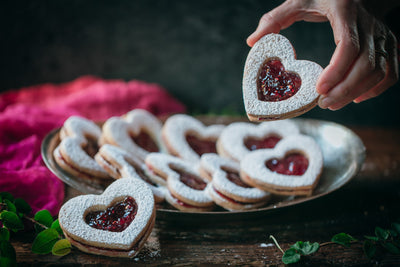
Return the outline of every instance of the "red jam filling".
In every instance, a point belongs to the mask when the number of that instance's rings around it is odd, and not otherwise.
[[[138,166],[137,166],[134,164],[132,164],[132,168],[133,166],[136,172],[142,180],[153,186],[157,186],[154,182],[150,180],[148,176],[147,176],[143,170],[143,169]]]
[[[199,138],[196,136],[192,134],[187,134],[186,136],[186,140],[190,147],[200,156],[203,154],[208,153],[216,153],[216,144],[215,140],[208,140]]]
[[[301,79],[299,75],[295,73],[286,71],[283,65],[279,59],[269,59],[262,65],[258,73],[257,86],[258,99],[262,101],[267,101],[272,102],[281,101],[287,99],[297,93],[301,85]]]
[[[198,176],[194,174],[183,170],[174,166],[170,166],[171,169],[176,172],[180,175],[180,181],[189,187],[196,190],[203,190],[206,188],[207,184],[205,181]]]
[[[98,152],[99,148],[98,144],[96,139],[91,138],[87,138],[87,142],[83,149],[91,158],[94,158],[95,154]]]
[[[270,148],[274,148],[277,143],[281,140],[281,138],[277,136],[268,136],[266,137],[261,139],[250,137],[245,139],[244,144],[247,148],[248,149],[251,151],[259,149]]]
[[[121,232],[125,230],[135,218],[138,208],[136,201],[131,197],[129,196],[124,199],[107,208],[106,210],[100,211],[96,211],[88,213],[85,218],[85,222],[90,226],[97,229],[105,230],[113,232]]]
[[[135,136],[131,136],[132,139],[134,143],[135,143],[142,148],[149,152],[159,152],[159,147],[149,134],[143,131],[140,131],[139,135]]]
[[[302,175],[306,172],[309,163],[307,158],[303,155],[299,153],[294,153],[287,155],[282,159],[278,159],[274,158],[269,160],[265,163],[267,168],[274,172],[276,172],[280,174],[291,175],[298,175],[296,176]]]
[[[239,173],[230,169],[225,167],[221,167],[221,168],[226,174],[227,179],[233,183],[241,187],[246,188],[250,188],[250,186],[246,184],[241,180],[240,175]]]

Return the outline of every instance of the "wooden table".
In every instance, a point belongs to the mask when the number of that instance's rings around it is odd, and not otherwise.
[[[32,234],[18,235],[12,241],[16,249],[19,266],[78,265],[142,265],[151,266],[168,265],[183,266],[216,264],[221,265],[283,265],[281,258],[282,254],[268,236],[274,235],[284,250],[297,241],[326,242],[335,234],[344,232],[363,240],[365,235],[373,235],[376,225],[387,229],[392,221],[400,221],[400,129],[357,128],[350,127],[363,141],[367,149],[367,156],[361,170],[350,182],[340,189],[330,194],[312,201],[266,213],[262,216],[248,220],[215,222],[211,219],[185,222],[158,219],[151,235],[142,251],[133,259],[111,258],[86,254],[75,249],[68,255],[63,257],[35,255],[29,250],[33,239]],[[348,248],[337,245],[324,246],[317,253],[303,259],[300,265],[317,266],[332,266],[369,265],[377,262],[370,261],[363,253],[361,244],[357,243]],[[377,261],[383,265],[400,265],[400,256],[384,254]],[[67,197],[79,194],[74,189],[66,187]]]

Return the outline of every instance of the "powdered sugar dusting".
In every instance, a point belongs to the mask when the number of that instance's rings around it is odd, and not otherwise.
[[[67,235],[80,242],[94,246],[115,249],[121,249],[126,250],[131,249],[132,245],[141,237],[149,224],[150,220],[154,220],[154,198],[152,192],[143,181],[136,179],[122,178],[114,182],[106,189],[102,195],[82,195],[71,199],[62,206],[59,213],[59,219],[60,225]],[[120,232],[111,232],[90,227],[85,221],[85,216],[88,212],[105,208],[118,198],[129,196],[134,198],[138,206],[136,217],[124,231]]]
[[[78,116],[70,116],[64,123],[62,128],[60,132],[60,138],[63,139],[67,137],[68,136],[72,136],[70,137],[76,136],[85,138],[90,137],[97,140],[100,138],[101,134],[101,128],[91,120]]]
[[[186,160],[193,162],[197,162],[200,160],[200,156],[194,151],[186,141],[186,137],[187,133],[193,133],[197,134],[202,138],[206,138],[212,140],[217,140],[220,134],[225,126],[216,124],[208,127],[204,125],[198,120],[188,115],[182,114],[177,114],[168,118],[164,125],[162,131],[162,135],[164,139],[166,146],[169,147],[169,150],[173,149],[172,154],[178,154],[178,156]]]
[[[293,116],[298,115],[297,111],[301,111],[306,106],[313,106],[319,96],[315,86],[318,78],[323,69],[322,67],[314,62],[305,60],[296,60],[294,50],[288,39],[279,34],[268,34],[261,38],[253,47],[250,51],[246,60],[243,78],[243,95],[245,108],[247,113],[252,116],[267,117],[271,118],[284,116],[289,117],[288,113],[293,113]],[[296,94],[286,100],[274,102],[260,101],[257,95],[257,77],[259,69],[267,58],[279,58],[286,70],[294,72],[298,74],[302,81],[301,86]]]
[[[293,121],[289,120],[284,120],[280,121],[275,121],[263,122],[257,125],[252,123],[240,122],[232,123],[225,128],[222,132],[218,140],[217,149],[219,154],[226,156],[234,160],[239,161],[245,157],[250,151],[245,145],[244,140],[249,137],[260,138],[269,136],[274,135],[284,138],[290,135],[297,134],[299,133],[299,128]]]
[[[304,187],[310,187],[314,185],[322,170],[323,164],[323,158],[321,150],[318,144],[311,137],[303,135],[292,135],[281,141],[277,145],[274,150],[264,149],[256,150],[250,153],[242,160],[240,165],[242,172],[246,174],[249,178],[267,186],[276,186],[289,188]],[[303,153],[308,158],[309,164],[305,173],[300,176],[279,174],[271,171],[266,167],[265,162],[272,158],[283,158],[287,153],[293,151]]]

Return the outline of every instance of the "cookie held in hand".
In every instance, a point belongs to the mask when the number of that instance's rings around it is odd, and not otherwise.
[[[246,112],[251,121],[259,121],[285,119],[298,116],[308,111],[317,105],[319,95],[316,90],[316,83],[323,68],[315,62],[304,60],[297,60],[294,49],[289,40],[280,34],[268,34],[263,37],[253,46],[248,55],[245,65],[243,79],[243,95]]]
[[[138,179],[128,178],[121,178],[112,183],[101,195],[82,195],[71,199],[62,206],[59,213],[59,223],[66,237],[74,246],[83,251],[88,253],[113,257],[134,257],[144,245],[151,232],[154,225],[156,213],[153,194],[151,190],[144,181]]]

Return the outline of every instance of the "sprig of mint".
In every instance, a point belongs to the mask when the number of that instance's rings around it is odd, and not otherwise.
[[[321,243],[316,242],[312,243],[308,241],[305,242],[299,241],[292,245],[286,250],[282,249],[274,236],[270,235],[270,237],[278,248],[283,253],[282,262],[286,264],[290,264],[299,262],[303,256],[306,256],[314,253],[318,251],[320,247],[334,244],[338,244],[346,247],[350,247],[352,243],[361,242],[363,241],[358,240],[350,235],[345,233],[340,233],[333,236],[329,242]],[[375,227],[375,235],[369,236],[364,236],[363,247],[364,254],[370,259],[373,259],[379,249],[395,255],[400,255],[400,223],[392,223],[390,229],[384,229],[380,227]]]
[[[49,211],[45,210],[38,211],[33,218],[29,216],[33,210],[28,203],[21,198],[14,198],[13,195],[7,192],[0,192],[0,266],[16,266],[16,252],[10,241],[11,234],[25,229],[24,220],[25,219],[33,223],[37,235],[34,240],[32,246],[32,252],[39,254],[45,254],[52,253],[53,255],[62,256],[71,252],[71,245],[69,241],[63,237],[63,233],[59,225],[58,219],[54,220]]]

